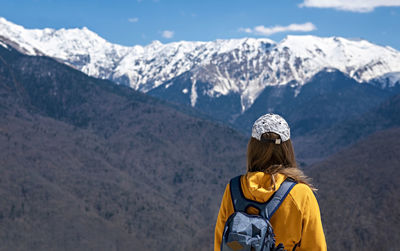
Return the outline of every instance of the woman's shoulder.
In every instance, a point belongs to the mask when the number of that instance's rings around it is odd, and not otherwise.
[[[315,197],[313,190],[306,184],[302,183],[297,183],[292,189],[289,194],[289,195],[295,203],[300,210],[305,209],[303,208],[310,204],[310,201],[316,200]]]
[[[313,192],[309,185],[302,183],[298,183],[293,187],[292,191],[295,191],[297,193],[307,195],[313,194]]]

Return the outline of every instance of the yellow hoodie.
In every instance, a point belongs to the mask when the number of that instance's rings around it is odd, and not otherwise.
[[[311,189],[306,184],[296,184],[270,220],[276,236],[276,244],[283,243],[286,250],[291,251],[296,246],[296,251],[316,251],[327,250],[325,238],[322,226],[319,208],[317,201]],[[280,186],[286,177],[282,174],[275,174],[275,187],[272,186],[271,175],[261,172],[250,172],[241,177],[241,185],[244,196],[248,199],[257,201],[262,203],[267,201]],[[214,251],[220,251],[221,248],[222,236],[225,224],[228,218],[234,211],[230,191],[230,186],[228,182],[223,196],[215,228],[215,234]],[[247,213],[255,214],[255,210],[251,210]]]

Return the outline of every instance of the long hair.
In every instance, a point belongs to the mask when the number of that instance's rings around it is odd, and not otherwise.
[[[272,141],[280,138],[279,134],[268,132],[262,135],[260,141],[254,138],[250,138],[247,149],[247,172],[255,172],[259,171],[271,174],[272,183],[275,187],[275,183],[274,174],[280,173],[295,180],[299,183],[307,184],[311,189],[316,190],[310,181],[311,181],[297,166],[292,143],[290,139],[280,144],[276,144]]]

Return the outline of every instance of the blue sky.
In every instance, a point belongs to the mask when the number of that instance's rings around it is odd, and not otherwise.
[[[138,44],[145,45],[154,40],[159,40],[164,43],[183,40],[195,40],[206,41],[218,39],[249,37],[267,37],[278,42],[289,34],[297,35],[306,34],[321,36],[340,36],[348,38],[362,38],[381,45],[388,45],[400,50],[400,0],[274,0],[204,0],[198,1],[186,0],[115,0],[111,1],[99,0],[0,0],[0,15],[10,21],[22,25],[27,28],[64,28],[87,27],[101,36],[111,42],[130,46]]]

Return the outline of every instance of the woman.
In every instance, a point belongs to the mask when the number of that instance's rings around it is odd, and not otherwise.
[[[275,235],[276,243],[283,243],[285,250],[307,251],[320,250],[327,250],[326,243],[321,221],[319,207],[316,199],[313,193],[314,188],[309,182],[309,180],[296,165],[293,147],[290,138],[290,129],[286,121],[280,116],[276,114],[267,114],[260,117],[254,124],[252,130],[252,137],[249,141],[247,149],[247,173],[241,176],[240,182],[244,197],[251,200],[263,203],[267,201],[279,188],[283,181],[288,177],[294,179],[297,183],[291,190],[278,209],[273,215],[270,220]],[[225,224],[229,216],[235,212],[232,203],[229,183],[226,187],[221,204],[215,228],[215,238],[214,251],[221,251],[222,236]],[[258,214],[258,210],[251,207],[247,209],[247,214]]]

